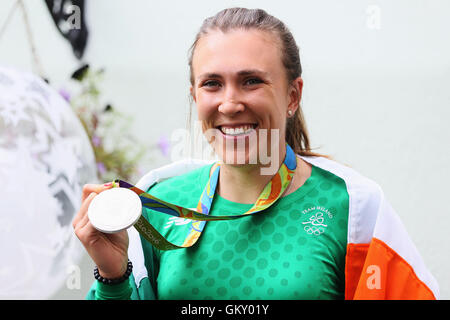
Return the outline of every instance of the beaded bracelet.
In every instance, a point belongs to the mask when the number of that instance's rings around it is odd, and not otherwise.
[[[128,279],[132,272],[132,267],[133,269],[132,262],[128,260],[126,272],[125,271],[124,275],[119,278],[111,279],[105,278],[100,275],[97,266],[94,269],[94,275],[95,279],[104,284],[109,285],[113,285],[121,283]]]

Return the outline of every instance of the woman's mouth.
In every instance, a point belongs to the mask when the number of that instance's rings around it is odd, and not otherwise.
[[[228,136],[232,136],[234,137],[246,135],[252,132],[257,128],[257,124],[239,124],[237,125],[222,125],[217,127],[224,135]]]

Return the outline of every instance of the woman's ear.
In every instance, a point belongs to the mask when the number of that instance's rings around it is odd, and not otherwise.
[[[190,93],[192,100],[196,103],[195,91],[194,90],[193,86],[190,86]]]
[[[294,80],[290,86],[289,97],[289,102],[288,109],[295,113],[300,103],[302,95],[303,81],[301,77],[299,77]]]

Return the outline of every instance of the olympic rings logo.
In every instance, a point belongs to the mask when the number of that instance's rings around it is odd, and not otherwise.
[[[310,215],[309,221],[303,222],[301,223],[305,225],[304,227],[304,231],[305,231],[309,234],[316,235],[316,236],[320,235],[325,232],[325,229],[328,225],[324,224],[325,220],[322,212],[315,212],[317,213],[311,216]]]
[[[308,234],[312,234],[317,236],[321,234],[325,231],[325,229],[321,227],[307,226],[305,226],[304,229]]]

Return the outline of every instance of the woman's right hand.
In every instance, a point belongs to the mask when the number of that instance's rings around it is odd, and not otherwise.
[[[94,228],[90,222],[87,213],[89,205],[95,196],[104,191],[112,188],[112,182],[104,185],[94,184],[88,184],[84,185],[82,193],[82,203],[80,208],[72,223],[75,233],[98,268],[100,275],[105,278],[112,279],[121,277],[126,272],[128,259],[128,246],[129,242],[127,230],[123,230],[117,233],[110,234],[101,232]]]

